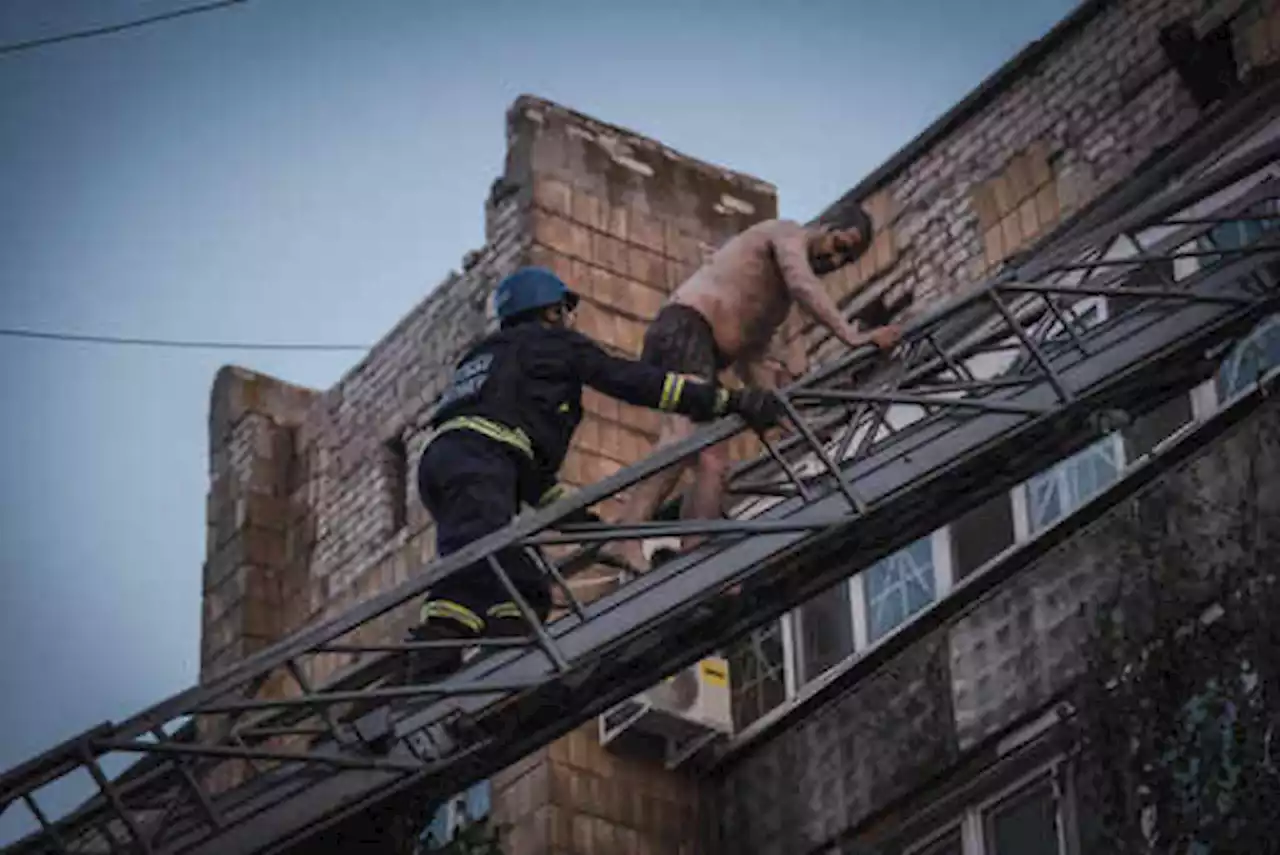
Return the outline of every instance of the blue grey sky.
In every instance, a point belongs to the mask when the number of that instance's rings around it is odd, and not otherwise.
[[[364,344],[375,341],[483,240],[482,204],[504,156],[504,110],[517,95],[528,92],[653,136],[684,152],[759,176],[778,185],[783,215],[807,219],[863,177],[1011,56],[1070,11],[1073,0],[822,0],[785,4],[653,0],[643,3],[388,0],[252,0],[238,7],[102,37],[0,57],[0,326],[129,336]],[[0,537],[0,770],[104,719],[119,719],[197,680],[207,461],[207,396],[216,369],[230,361],[313,387],[329,387],[360,353],[203,352],[0,339],[0,468],[4,493]],[[200,0],[2,0],[0,44],[196,5]]]

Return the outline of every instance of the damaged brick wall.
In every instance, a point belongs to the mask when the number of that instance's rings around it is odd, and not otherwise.
[[[672,289],[695,270],[705,252],[755,222],[776,216],[776,193],[769,184],[692,159],[625,129],[610,126],[552,104],[529,99],[516,105],[509,118],[509,166],[523,186],[531,185],[530,261],[553,269],[582,293],[577,327],[617,354],[638,358],[645,329]],[[592,855],[596,853],[691,853],[697,850],[697,829],[711,816],[698,812],[699,784],[687,775],[665,772],[654,759],[616,755],[600,747],[595,720],[493,778],[494,819],[512,825],[506,855]],[[562,472],[562,481],[573,488],[593,483],[644,457],[657,437],[657,414],[587,390],[583,397],[586,413]],[[577,595],[588,602],[608,590],[615,571],[600,567],[578,574],[572,581]],[[616,501],[599,508],[606,517],[616,513]],[[524,164],[528,172],[516,172],[512,165]],[[741,442],[733,452],[748,452]]]
[[[901,164],[828,208],[820,219],[838,223],[853,202],[891,212],[881,223],[895,247],[888,260],[834,273],[825,280],[849,312],[863,306],[875,314],[877,300],[909,305],[908,316],[981,280],[1121,182],[1162,148],[1187,133],[1204,114],[1157,44],[1160,28],[1186,14],[1203,30],[1202,3],[1129,0],[1094,4],[1090,19],[1001,84],[983,105]],[[1069,619],[1105,577],[1106,527],[1077,538],[964,620],[912,648],[883,673],[754,744],[721,778],[723,852],[809,852],[920,785],[989,736],[1035,709],[1077,674],[1079,637]],[[1240,491],[1240,479],[1213,475],[1237,470],[1242,448],[1234,439],[1203,454],[1191,472],[1168,476],[1162,490]],[[1261,3],[1259,14],[1232,22],[1237,38],[1253,40],[1241,73],[1265,63],[1276,3]],[[806,333],[809,350],[821,360],[836,354],[840,346],[811,325]],[[1273,408],[1250,429],[1265,434],[1280,416]],[[851,300],[844,296],[863,282],[866,290]],[[1273,440],[1269,472],[1279,464]]]
[[[204,642],[207,673],[310,623],[329,618],[408,579],[434,557],[431,521],[415,495],[414,468],[426,438],[421,423],[463,349],[490,328],[489,297],[501,277],[522,263],[546,264],[583,294],[579,328],[616,353],[638,356],[644,330],[673,286],[694,270],[705,252],[755,221],[777,215],[774,187],[686,156],[653,141],[535,98],[521,97],[507,113],[507,162],[486,203],[486,244],[414,309],[330,390],[304,390],[240,369],[225,369],[214,388],[211,415],[210,549]],[[601,749],[592,723],[493,778],[495,819],[513,826],[510,855],[612,851],[691,852],[697,784],[646,759],[617,757]],[[587,391],[586,416],[562,472],[567,485],[584,487],[643,457],[656,437],[655,415]],[[357,643],[399,639],[417,606],[412,602],[352,636]],[[329,654],[309,661],[306,676],[316,684],[351,661],[346,654]],[[602,591],[590,573],[575,582],[584,600]],[[263,688],[263,695],[297,692],[297,686],[280,682]],[[248,504],[238,498],[247,491],[261,496]]]
[[[1158,46],[1160,27],[1201,10],[1199,0],[1128,0],[1108,3],[1064,43],[1017,74],[986,105],[859,197],[841,200],[822,213],[821,219],[840,223],[845,208],[854,200],[885,214],[876,220],[886,235],[874,261],[827,276],[832,292],[843,299],[858,282],[870,284],[848,307],[871,306],[878,300],[904,307],[907,317],[934,301],[973,284],[1122,179],[1161,146],[1183,134],[1200,113]],[[811,323],[804,326],[807,349],[820,361],[832,357],[843,347]]]

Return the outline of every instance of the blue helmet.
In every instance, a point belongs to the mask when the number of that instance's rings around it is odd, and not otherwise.
[[[532,310],[564,303],[572,308],[578,304],[578,295],[571,291],[559,277],[549,270],[539,267],[525,267],[511,274],[501,281],[496,290],[494,300],[496,314],[501,321]]]

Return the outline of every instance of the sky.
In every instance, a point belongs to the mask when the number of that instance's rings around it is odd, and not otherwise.
[[[682,152],[764,178],[779,187],[781,215],[807,220],[861,179],[1077,4],[1072,0],[810,0],[791,6],[724,0],[628,3],[492,0],[248,0],[240,5],[129,31],[0,55],[0,327],[102,335],[271,343],[314,342],[367,346],[377,340],[483,241],[483,201],[505,157],[504,113],[518,94],[531,93],[651,136]],[[105,719],[119,720],[197,682],[208,466],[207,411],[210,384],[219,366],[232,362],[313,388],[330,387],[362,352],[284,352],[142,348],[0,338],[0,772]],[[0,45],[201,5],[201,0],[0,0]]]

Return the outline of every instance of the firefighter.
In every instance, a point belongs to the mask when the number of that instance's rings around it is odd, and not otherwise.
[[[754,426],[766,427],[777,422],[783,411],[774,395],[754,388],[730,390],[639,362],[612,356],[590,339],[569,328],[579,298],[553,272],[529,266],[502,280],[493,298],[501,328],[463,355],[430,420],[433,435],[418,464],[418,495],[435,520],[437,555],[444,557],[507,525],[524,505],[542,507],[565,494],[556,478],[582,414],[581,393],[583,385],[634,405],[683,415],[698,423],[736,412]],[[411,637],[419,641],[528,636],[532,633],[516,604],[486,559],[440,579],[429,590]],[[498,562],[541,622],[551,609],[550,582],[518,546],[497,553]],[[416,651],[405,676],[412,682],[436,679],[462,667],[462,646]]]

